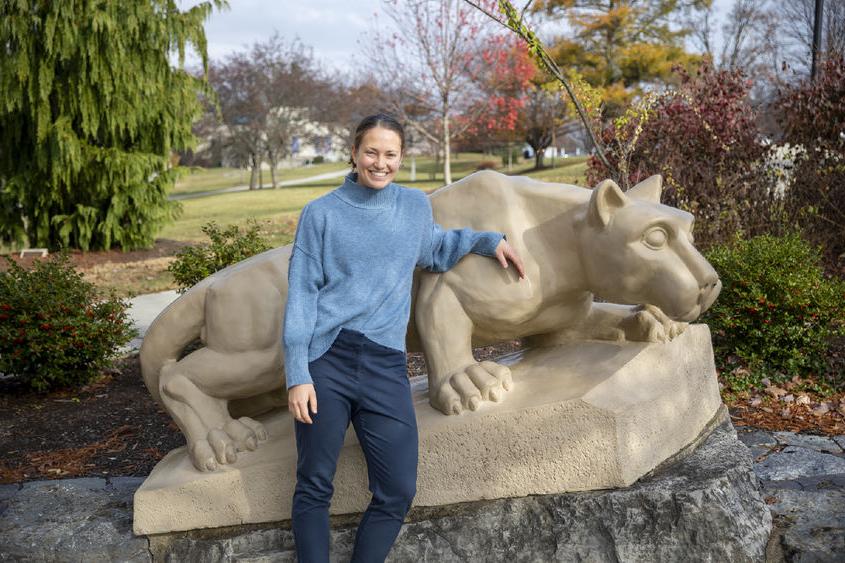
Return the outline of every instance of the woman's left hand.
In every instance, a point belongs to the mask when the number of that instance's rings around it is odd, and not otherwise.
[[[508,259],[515,265],[520,279],[524,279],[525,277],[524,267],[521,258],[514,248],[504,239],[502,239],[496,248],[496,257],[504,269],[508,267]]]

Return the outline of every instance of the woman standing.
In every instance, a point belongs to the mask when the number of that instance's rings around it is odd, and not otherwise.
[[[371,563],[385,559],[399,531],[416,491],[418,440],[415,414],[407,374],[405,340],[410,311],[412,277],[415,266],[444,273],[469,252],[497,258],[505,269],[510,258],[523,279],[522,261],[500,233],[467,229],[443,230],[434,222],[430,202],[423,192],[393,184],[404,152],[403,126],[386,114],[365,117],[356,129],[350,162],[353,167],[342,186],[306,205],[300,216],[290,263],[283,335],[289,408],[294,417],[298,462],[292,516],[297,555],[301,563],[329,562],[329,508],[337,459],[351,420],[366,458],[372,500],[358,527],[352,561]]]

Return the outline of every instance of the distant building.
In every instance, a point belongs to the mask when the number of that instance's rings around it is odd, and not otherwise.
[[[302,118],[295,125],[295,133],[291,138],[288,154],[278,162],[277,168],[294,167],[313,162],[315,158],[330,162],[345,161],[348,157],[346,143],[339,140],[325,125]],[[231,142],[231,132],[226,125],[218,125],[204,133],[199,134],[199,142],[196,149],[179,154],[181,163],[185,165],[243,168],[248,167],[247,156],[240,147]],[[263,169],[270,169],[266,159],[262,164]]]

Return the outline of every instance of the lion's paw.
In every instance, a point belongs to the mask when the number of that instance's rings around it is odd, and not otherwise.
[[[459,414],[465,409],[476,411],[483,401],[499,402],[512,387],[512,380],[510,368],[492,361],[485,361],[468,366],[465,370],[455,373],[430,389],[430,401],[433,406],[445,414]]]
[[[664,343],[672,340],[686,330],[688,323],[675,321],[670,318],[657,307],[652,305],[642,305],[634,308],[632,315],[623,321],[622,326],[627,340],[631,341],[652,342],[659,342]]]
[[[221,465],[228,465],[237,461],[237,452],[257,449],[259,441],[267,440],[268,434],[263,424],[248,417],[242,417],[237,420],[229,420],[222,429],[213,429],[208,432],[206,439],[198,441],[190,445],[188,449],[194,466],[201,471],[214,471]]]
[[[215,449],[208,440],[198,440],[197,442],[188,445],[188,451],[194,466],[200,471],[206,472],[215,471],[218,467],[218,456]],[[234,456],[234,448],[230,451]],[[225,445],[223,449],[225,460]]]
[[[236,420],[231,420],[224,425],[224,431],[234,440],[237,451],[254,450],[258,447],[258,442],[266,440],[268,436],[263,424],[248,417],[241,417]]]

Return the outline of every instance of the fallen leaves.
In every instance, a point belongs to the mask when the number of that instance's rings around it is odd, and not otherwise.
[[[765,392],[769,394],[774,397],[778,398],[787,395],[787,391],[779,387],[773,386],[769,386],[765,388]]]
[[[9,483],[18,482],[38,476],[49,478],[57,478],[85,474],[93,464],[89,463],[92,458],[101,453],[115,453],[123,451],[126,447],[128,438],[134,434],[135,430],[132,426],[125,425],[115,429],[102,440],[77,448],[67,448],[50,451],[30,452],[24,455],[22,460],[14,466],[0,462],[0,483]]]
[[[734,424],[758,427],[766,430],[819,433],[829,435],[845,435],[845,392],[829,397],[822,397],[806,390],[798,393],[780,392],[789,390],[769,384],[757,393],[735,398],[728,404]],[[789,382],[785,387],[790,384],[795,387],[795,382]]]

